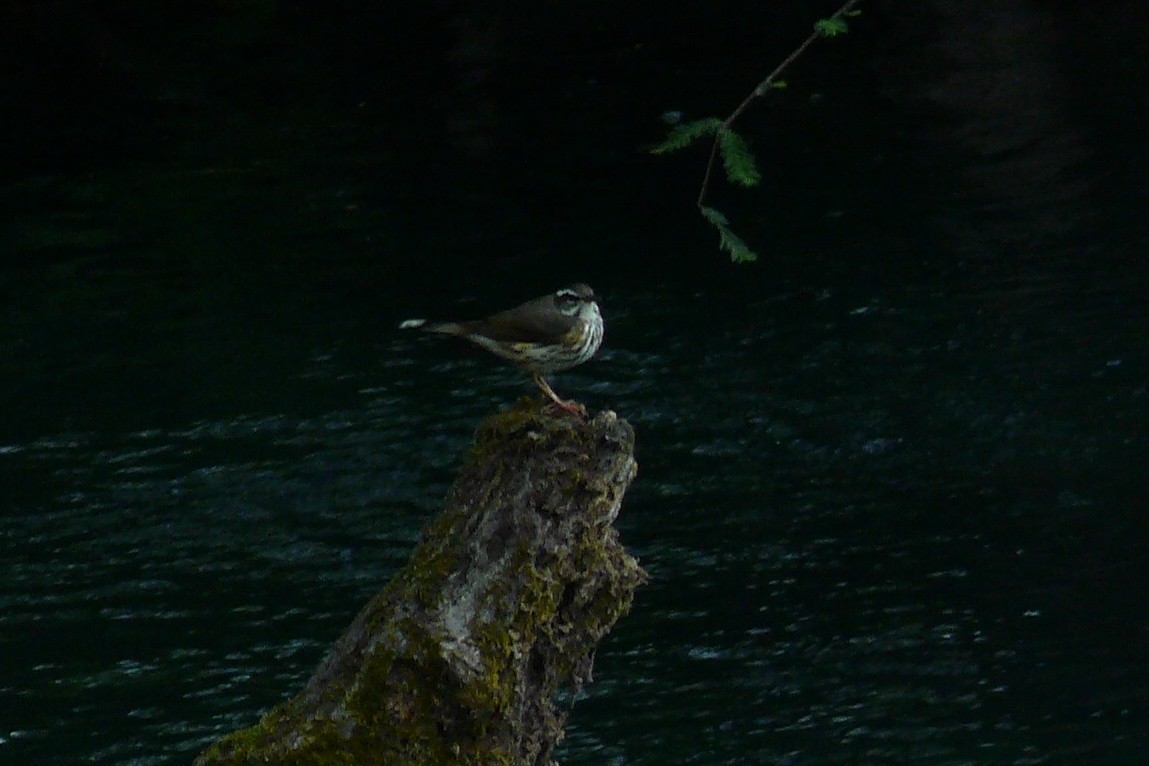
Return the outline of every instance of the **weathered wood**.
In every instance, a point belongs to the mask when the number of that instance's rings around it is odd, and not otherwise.
[[[633,429],[608,411],[589,421],[552,414],[526,399],[507,412],[488,418],[478,429],[470,458],[450,494],[444,512],[429,526],[406,567],[361,611],[299,695],[272,710],[255,726],[224,737],[199,757],[195,764],[434,764],[453,763],[546,766],[561,735],[565,714],[555,701],[559,688],[589,682],[595,647],[627,609],[645,574],[619,543],[613,523],[636,470]]]

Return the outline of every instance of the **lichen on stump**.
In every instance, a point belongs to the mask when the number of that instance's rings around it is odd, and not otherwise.
[[[273,709],[255,726],[226,736],[197,758],[197,766],[224,764],[482,764],[546,766],[563,732],[564,710],[556,703],[559,690],[589,682],[595,647],[630,606],[635,589],[646,579],[636,560],[620,546],[614,524],[625,491],[635,475],[633,429],[608,410],[587,421],[553,415],[534,401],[523,400],[510,410],[485,420],[478,430],[469,460],[449,495],[446,509],[428,528],[405,568],[365,606],[299,695]]]

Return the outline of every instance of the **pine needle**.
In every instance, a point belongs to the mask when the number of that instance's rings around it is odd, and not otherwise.
[[[680,124],[673,127],[666,139],[648,150],[653,154],[662,154],[681,149],[689,145],[699,138],[719,133],[723,127],[723,122],[720,118],[711,117]]]
[[[746,187],[751,187],[757,185],[761,178],[756,166],[755,159],[746,141],[741,135],[729,128],[725,128],[718,134],[719,148],[722,156],[727,177],[730,181]]]
[[[757,253],[751,249],[742,238],[737,235],[729,228],[728,220],[724,214],[713,208],[702,206],[700,211],[704,218],[718,230],[720,238],[720,247],[729,253],[733,262],[738,263],[752,262],[758,259]]]

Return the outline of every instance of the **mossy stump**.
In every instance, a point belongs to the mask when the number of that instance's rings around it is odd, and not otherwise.
[[[408,564],[365,606],[299,694],[270,711],[256,726],[225,736],[198,757],[197,766],[224,764],[474,764],[547,766],[562,735],[565,712],[556,699],[559,689],[589,682],[596,645],[627,610],[646,574],[619,543],[613,523],[636,470],[633,429],[609,410],[588,421],[555,414],[526,399],[508,411],[486,419],[478,429],[470,457],[450,493],[445,511],[426,529]]]

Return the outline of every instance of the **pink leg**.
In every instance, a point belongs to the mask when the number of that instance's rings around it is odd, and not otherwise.
[[[554,404],[560,409],[569,413],[585,417],[588,415],[585,406],[573,401],[565,401],[560,398],[540,374],[534,373],[532,377],[534,381],[546,396],[550,398]]]

